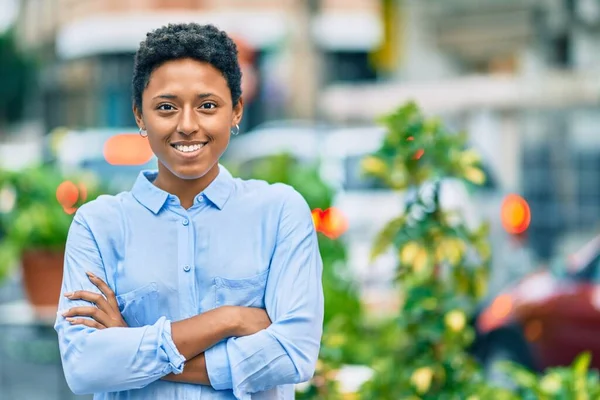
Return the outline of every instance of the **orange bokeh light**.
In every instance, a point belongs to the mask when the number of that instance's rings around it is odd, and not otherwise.
[[[526,339],[530,342],[534,342],[540,339],[542,335],[543,331],[543,326],[541,321],[537,320],[532,320],[525,325],[524,332]]]
[[[418,160],[423,156],[425,151],[422,149],[420,149],[414,154],[413,159]]]
[[[78,187],[79,189],[79,201],[81,202],[85,202],[87,199],[88,194],[87,189],[87,188],[83,183],[79,183]]]
[[[77,208],[75,207],[63,207],[64,212],[70,215],[74,214],[76,212]]]
[[[348,221],[344,214],[339,210],[333,207],[324,210],[317,208],[312,211],[313,222],[317,231],[332,239],[338,239],[348,228]]]
[[[477,323],[481,332],[489,332],[499,327],[507,317],[509,317],[514,307],[513,299],[510,294],[502,294],[495,299],[492,303],[481,315]]]
[[[111,137],[105,142],[103,152],[105,160],[112,165],[142,165],[150,161],[153,155],[148,140],[137,134],[120,134]]]
[[[87,188],[83,183],[76,184],[70,181],[64,181],[57,187],[56,194],[57,200],[62,207],[64,212],[70,215],[75,213],[78,208],[77,203],[81,204],[86,201],[88,195]]]
[[[311,214],[315,228],[317,231],[320,231],[321,219],[321,215],[323,211],[322,209],[318,208],[313,210],[312,210]]]
[[[495,319],[504,319],[509,315],[512,310],[513,306],[513,301],[510,295],[504,294],[499,296],[495,299],[490,307],[490,312],[491,316]]]
[[[501,222],[506,231],[511,234],[521,234],[527,230],[531,221],[531,213],[530,208],[526,200],[520,196],[515,194],[509,194],[504,200],[501,209]]]
[[[73,182],[69,181],[64,181],[57,187],[56,194],[57,201],[65,208],[69,208],[76,204],[79,198],[79,190],[77,186]]]

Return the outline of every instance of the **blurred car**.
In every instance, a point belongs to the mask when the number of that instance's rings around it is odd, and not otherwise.
[[[566,259],[553,263],[551,268],[539,270],[518,281],[484,304],[474,321],[477,335],[473,348],[474,354],[484,365],[489,379],[501,382],[503,378],[498,366],[500,361],[508,360],[517,362],[535,371],[541,371],[548,367],[569,365],[579,353],[590,350],[592,357],[592,366],[600,369],[600,236],[597,236],[578,251]]]
[[[319,147],[327,128],[326,126],[305,121],[275,121],[260,125],[248,132],[232,137],[227,150],[223,156],[223,164],[233,164],[242,169],[251,168],[254,162],[275,154],[288,153],[297,161],[303,163],[312,163],[319,159]]]
[[[57,164],[67,173],[79,173],[92,172],[111,193],[115,193],[126,190],[130,190],[140,171],[148,169],[156,169],[156,157],[152,154],[146,139],[142,139],[134,128],[124,129],[91,129],[80,131],[66,131],[58,133],[48,141]]]

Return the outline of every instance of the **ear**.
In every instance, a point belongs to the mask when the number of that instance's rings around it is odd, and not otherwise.
[[[232,126],[234,126],[237,124],[239,124],[242,118],[243,114],[244,104],[243,99],[240,95],[240,97],[237,103],[233,108],[233,113]]]
[[[133,107],[133,112],[136,122],[136,123],[139,128],[144,130],[145,129],[145,125],[143,121],[141,108],[139,107],[134,103],[132,109]]]

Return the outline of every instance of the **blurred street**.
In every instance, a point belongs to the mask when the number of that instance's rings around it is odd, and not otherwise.
[[[298,385],[297,399],[438,399],[574,398],[578,381],[589,399],[600,398],[599,382],[600,357],[600,0],[243,0],[0,0],[0,295],[0,399],[19,400],[90,398],[73,396],[64,379],[53,320],[67,229],[77,208],[101,194],[114,194],[130,189],[140,171],[156,168],[157,158],[140,135],[131,111],[133,56],[145,33],[168,23],[193,22],[214,24],[234,38],[243,75],[244,117],[221,162],[234,176],[291,184],[308,200],[319,237],[323,259],[326,314],[320,364],[312,381]],[[510,360],[532,375],[528,387],[498,366]],[[30,267],[26,256],[33,254],[39,263]],[[509,388],[515,396],[497,391]]]

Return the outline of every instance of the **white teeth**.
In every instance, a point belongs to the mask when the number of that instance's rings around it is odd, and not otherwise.
[[[174,145],[174,146],[178,151],[185,152],[193,152],[198,150],[205,146],[203,145],[205,144],[195,144],[190,146],[184,145]]]

